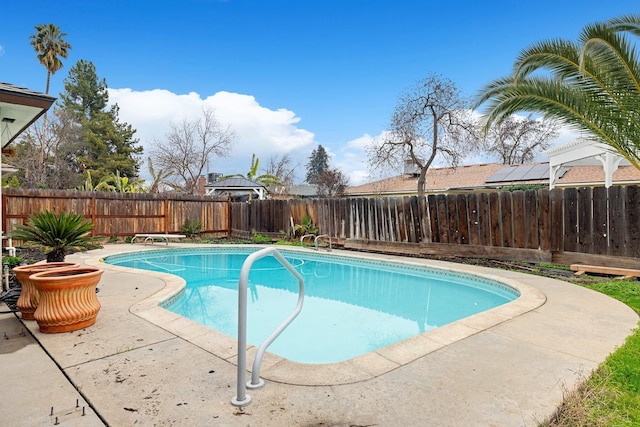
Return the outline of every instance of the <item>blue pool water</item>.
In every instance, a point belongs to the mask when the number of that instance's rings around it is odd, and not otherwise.
[[[303,363],[333,363],[350,359],[415,335],[506,303],[519,297],[517,291],[503,284],[475,276],[401,264],[355,259],[308,251],[293,251],[282,248],[280,252],[303,275],[305,282],[305,302],[301,313],[267,350],[290,360]],[[106,263],[128,267],[170,273],[184,278],[187,283],[183,293],[164,308],[237,338],[237,307],[239,274],[246,257],[259,249],[234,247],[157,250],[111,256],[105,259]],[[297,301],[298,281],[271,255],[255,262],[249,276],[248,290],[247,343],[257,346],[294,310]]]

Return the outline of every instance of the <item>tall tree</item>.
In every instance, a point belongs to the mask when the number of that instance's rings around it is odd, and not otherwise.
[[[71,45],[63,39],[68,34],[61,32],[60,28],[52,24],[40,24],[35,26],[36,33],[30,36],[31,44],[35,50],[38,61],[45,67],[47,71],[46,86],[45,93],[49,94],[51,76],[63,67],[62,58],[67,58],[69,49],[71,49]],[[44,141],[50,137],[47,134],[47,112],[44,112],[41,137],[43,141],[40,146],[39,157],[39,163],[34,165],[38,171],[44,171],[46,168],[46,154],[45,150],[46,144]]]
[[[325,197],[329,198],[342,196],[349,184],[348,179],[339,169],[327,169],[316,181],[317,191],[319,197]]]
[[[279,157],[273,155],[269,160],[269,162],[265,170],[265,174],[276,176],[281,184],[268,188],[271,193],[283,194],[287,193],[289,188],[293,185],[295,174],[295,166],[291,167],[291,159],[289,155],[283,155]]]
[[[76,187],[79,183],[81,178],[77,173],[76,153],[81,145],[81,131],[72,117],[62,109],[56,108],[48,121],[38,121],[24,131],[16,145],[16,156],[12,163],[19,168],[18,177],[21,187],[28,188],[67,189]]]
[[[423,197],[425,193],[426,173],[438,154],[455,166],[463,156],[475,150],[478,141],[475,130],[475,123],[470,113],[469,106],[454,83],[448,79],[432,74],[406,90],[401,94],[391,120],[390,130],[383,137],[378,139],[367,149],[370,166],[375,169],[401,168],[408,160],[419,168],[417,186],[418,197]]]
[[[35,50],[39,61],[47,70],[46,88],[45,93],[48,94],[50,86],[50,77],[62,68],[63,64],[60,58],[67,58],[69,49],[71,49],[71,45],[63,39],[68,35],[60,31],[60,28],[52,23],[50,24],[40,24],[35,26],[36,33],[30,36],[31,44]]]
[[[325,172],[329,169],[329,157],[325,149],[322,145],[318,145],[318,147],[312,151],[307,164],[307,172],[306,176],[305,181],[310,184],[315,184],[316,182],[322,175]]]
[[[119,108],[117,104],[108,107],[108,89],[105,79],[99,79],[94,65],[90,61],[80,60],[70,71],[68,76],[65,80],[65,92],[61,94],[62,108],[74,117],[82,133],[82,145],[76,154],[77,167],[80,173],[90,169],[94,185],[106,176],[118,174],[122,177],[133,178],[138,175],[141,155],[143,148],[134,137],[136,130],[129,124],[120,122],[118,117],[119,113]]]
[[[217,121],[213,110],[204,108],[201,117],[193,120],[184,120],[178,123],[172,123],[170,130],[163,141],[155,140],[152,146],[151,157],[155,165],[165,171],[172,171],[174,178],[172,182],[173,187],[190,194],[198,194],[198,180],[211,161],[212,156],[224,157],[228,155],[234,138],[234,134],[229,127],[224,127]]]
[[[556,39],[539,42],[523,50],[516,59],[512,75],[494,81],[483,88],[476,105],[486,104],[486,129],[503,122],[514,113],[525,111],[544,114],[580,131],[597,141],[607,144],[631,162],[635,167],[640,168],[640,112],[640,64],[635,46],[629,39],[629,35],[640,36],[640,15],[628,15],[602,22],[586,25],[581,32],[577,43],[569,40]]]
[[[524,117],[512,115],[499,124],[489,128],[485,138],[482,143],[482,148],[486,152],[497,156],[503,164],[512,165],[525,163],[534,161],[536,154],[550,147],[550,141],[558,135],[558,125],[555,121],[544,119],[535,119],[530,116]]]

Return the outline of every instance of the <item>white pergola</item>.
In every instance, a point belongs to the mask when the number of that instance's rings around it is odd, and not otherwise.
[[[205,185],[206,195],[217,196],[215,195],[227,194],[232,196],[245,195],[251,193],[257,194],[259,200],[265,200],[267,192],[264,185],[251,181],[245,178],[237,177],[233,177]]]
[[[614,172],[622,165],[630,165],[630,162],[618,153],[611,147],[605,144],[589,139],[580,138],[570,143],[545,151],[545,154],[549,157],[550,179],[550,189],[555,188],[555,183],[558,178],[558,173],[561,168],[565,166],[589,166],[600,165],[603,167],[605,176],[605,188],[612,186]]]

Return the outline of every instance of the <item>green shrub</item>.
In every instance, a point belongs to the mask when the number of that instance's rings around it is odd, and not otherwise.
[[[199,236],[202,231],[202,224],[200,220],[191,221],[190,219],[186,219],[182,227],[182,231],[189,239],[195,240]]]
[[[314,225],[312,220],[310,216],[306,215],[301,218],[301,223],[294,226],[294,230],[299,237],[310,234],[315,234],[318,232],[318,228]]]
[[[96,238],[89,236],[93,226],[91,221],[85,219],[80,215],[67,212],[56,213],[52,211],[37,212],[30,217],[27,225],[18,225],[11,234],[12,238],[33,243],[41,247],[46,254],[47,262],[62,262],[70,249],[90,249],[96,247]]]
[[[262,235],[254,230],[252,230],[252,242],[255,243],[263,244],[272,242],[272,240],[270,237]]]
[[[6,256],[8,257],[3,257],[2,260],[3,265],[8,265],[8,266],[10,270],[19,265],[23,260],[23,258],[18,256]]]

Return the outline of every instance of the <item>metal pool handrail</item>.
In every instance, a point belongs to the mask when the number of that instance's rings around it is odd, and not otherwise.
[[[315,249],[318,250],[318,243],[319,239],[323,238],[327,238],[329,243],[328,251],[331,251],[332,249],[332,244],[331,237],[327,234],[323,234],[315,237],[314,241]]]
[[[237,375],[237,395],[230,401],[235,406],[247,406],[251,401],[251,397],[246,394],[246,388],[258,388],[263,386],[264,382],[259,375],[262,359],[267,348],[295,318],[301,311],[304,299],[304,279],[275,247],[267,247],[248,256],[244,262],[240,274],[238,289],[238,352]],[[252,378],[250,383],[246,383],[246,360],[247,300],[247,289],[249,273],[254,262],[269,255],[274,257],[299,280],[299,292],[297,304],[295,310],[284,320],[282,324],[269,335],[258,348],[254,361],[252,371]]]

